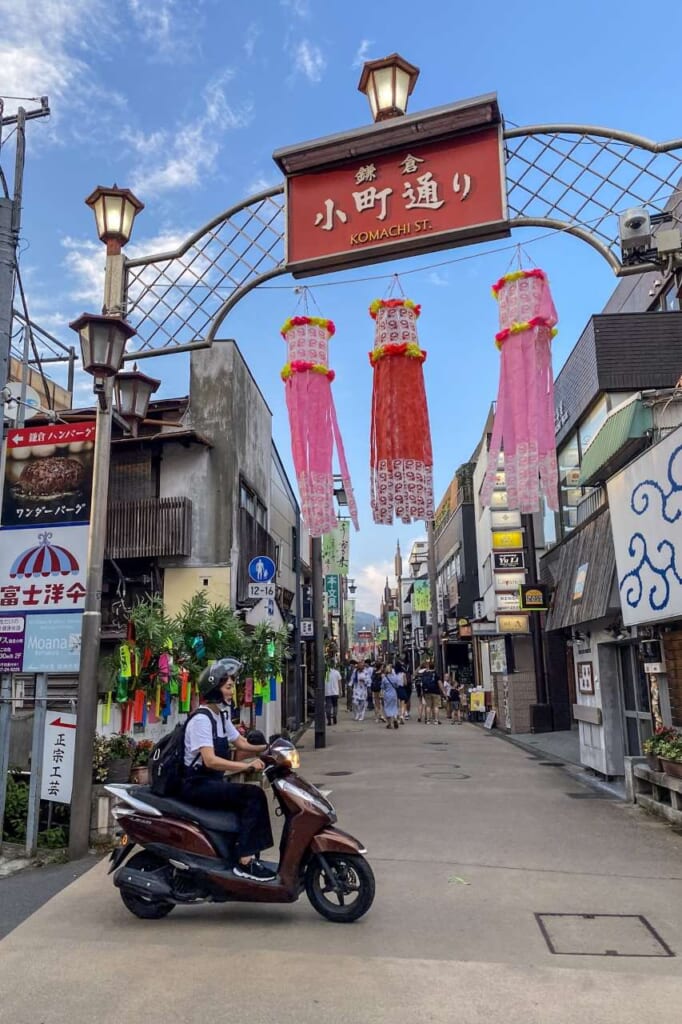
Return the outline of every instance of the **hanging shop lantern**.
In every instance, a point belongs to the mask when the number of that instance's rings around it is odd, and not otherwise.
[[[291,432],[293,461],[301,499],[302,514],[312,537],[318,537],[337,528],[337,517],[334,505],[335,484],[332,469],[333,448],[336,443],[340,470],[340,479],[347,498],[349,513],[354,525],[358,529],[357,510],[331,390],[334,371],[328,367],[328,342],[335,332],[334,322],[320,317],[296,316],[286,321],[281,330],[288,352],[288,359],[280,375],[285,383],[286,399]]]
[[[370,316],[376,321],[375,346],[369,357],[374,370],[370,445],[371,501],[374,522],[391,525],[395,516],[406,523],[416,520],[430,520],[434,516],[432,447],[422,365],[427,355],[419,346],[416,328],[420,307],[408,299],[375,300],[370,307]]]
[[[553,376],[551,358],[551,339],[556,333],[557,316],[545,273],[537,268],[507,274],[493,286],[493,293],[498,302],[500,330],[496,336],[496,343],[501,352],[501,368],[497,402],[486,476],[481,494],[482,503],[490,505],[500,453],[504,454],[505,484],[508,508],[527,513],[541,511],[541,494],[551,510],[558,511],[558,478],[555,447]]]

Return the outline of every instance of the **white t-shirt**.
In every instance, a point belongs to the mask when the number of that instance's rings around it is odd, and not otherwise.
[[[193,714],[188,723],[185,733],[184,764],[188,767],[192,765],[199,754],[202,747],[214,747],[212,726],[206,711],[210,713],[216,724],[216,736],[225,737],[232,743],[239,738],[239,732],[230,720],[227,711],[223,714],[217,714],[207,707],[201,714]]]
[[[325,681],[325,696],[339,696],[340,690],[340,684],[341,676],[339,671],[334,668],[328,669],[328,672]]]

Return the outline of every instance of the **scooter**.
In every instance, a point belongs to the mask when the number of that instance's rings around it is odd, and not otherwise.
[[[316,911],[330,921],[342,923],[356,921],[370,909],[375,895],[375,875],[363,855],[367,851],[357,839],[335,827],[337,817],[333,806],[319,790],[295,773],[301,761],[293,743],[277,738],[260,757],[265,766],[264,773],[274,793],[277,815],[284,817],[278,865],[268,864],[277,874],[274,880],[260,881],[241,878],[233,873],[239,821],[235,813],[200,808],[175,799],[153,794],[148,786],[110,784],[104,788],[118,800],[112,812],[122,832],[119,845],[111,854],[109,871],[127,909],[140,919],[163,919],[176,905],[234,901],[270,903],[294,903],[304,890]],[[129,857],[135,846],[143,849]]]

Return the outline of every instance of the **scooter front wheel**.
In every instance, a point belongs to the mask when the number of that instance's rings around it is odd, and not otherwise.
[[[349,923],[357,920],[369,910],[373,902],[375,893],[375,881],[371,867],[363,856],[338,853],[326,853],[322,861],[316,854],[311,860],[306,870],[305,879],[306,893],[314,909],[328,920],[339,923]]]

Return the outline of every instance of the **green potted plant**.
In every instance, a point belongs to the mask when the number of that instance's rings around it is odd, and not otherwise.
[[[131,737],[121,734],[114,734],[106,738],[106,782],[128,782],[132,765],[135,745]]]
[[[134,749],[132,765],[130,773],[130,779],[131,783],[142,785],[147,785],[149,781],[148,770],[149,757],[154,746],[154,742],[149,739],[144,739],[137,742]]]
[[[649,766],[655,771],[663,771],[660,758],[660,750],[661,746],[678,737],[677,731],[671,727],[659,726],[653,735],[643,742],[643,750],[649,762]]]
[[[677,733],[674,738],[671,738],[661,743],[658,749],[658,753],[665,773],[675,778],[682,780],[682,734]]]

